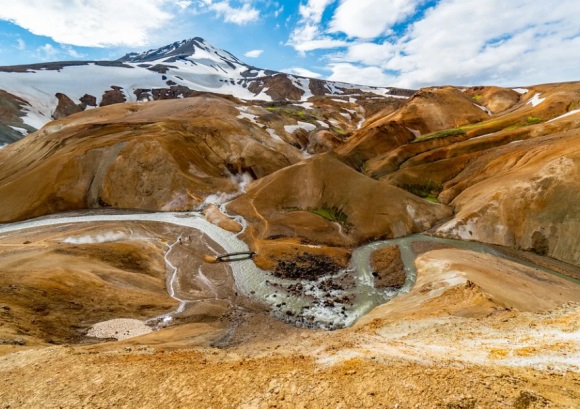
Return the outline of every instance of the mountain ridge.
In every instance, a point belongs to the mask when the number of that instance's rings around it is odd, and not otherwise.
[[[415,91],[395,88],[364,86],[309,78],[255,67],[245,63],[229,52],[216,47],[200,37],[194,37],[140,53],[130,53],[114,61],[62,61],[0,67],[0,90],[5,91],[0,102],[14,106],[19,99],[22,104],[8,112],[0,115],[0,144],[10,143],[43,126],[50,121],[92,108],[125,102],[138,102],[163,99],[186,98],[200,92],[206,92],[232,96],[244,100],[283,101],[307,101],[312,97],[331,97],[347,95],[354,98],[369,96],[380,98],[410,97]],[[85,81],[88,76],[92,81]]]

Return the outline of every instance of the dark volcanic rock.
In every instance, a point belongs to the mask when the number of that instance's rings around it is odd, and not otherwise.
[[[22,138],[26,133],[30,133],[36,131],[36,129],[28,125],[23,123],[21,117],[27,114],[24,109],[29,104],[21,98],[0,89],[0,145],[14,142]],[[13,126],[24,130],[27,132],[23,132],[11,127]]]
[[[272,97],[273,100],[300,100],[305,91],[298,88],[294,84],[288,77],[286,74],[281,73],[270,77],[263,77],[252,82],[248,85],[248,89],[255,94],[262,92],[266,87],[267,89],[266,94]]]
[[[371,265],[375,279],[375,287],[380,288],[394,287],[397,288],[403,285],[405,281],[405,274],[402,261],[400,255],[400,249],[396,246],[390,246],[374,251],[371,255]]]
[[[58,93],[55,95],[58,100],[58,104],[52,116],[53,119],[60,119],[66,117],[75,113],[81,112],[85,109],[79,104],[75,104],[73,100],[66,95],[61,93]]]
[[[83,109],[87,107],[85,106],[89,106],[96,107],[97,105],[97,101],[96,97],[88,94],[84,94],[80,99],[81,104],[83,105]]]
[[[147,101],[152,100],[151,91],[151,89],[136,89],[134,92],[137,101]]]
[[[174,99],[179,98],[185,98],[198,95],[200,93],[189,88],[184,86],[174,85],[168,88],[157,88],[152,90],[153,99],[156,100]]]
[[[126,102],[126,97],[122,91],[122,87],[116,86],[111,86],[112,90],[105,91],[102,98],[100,105],[101,107],[118,103]]]
[[[149,70],[163,74],[167,73],[167,71],[171,68],[178,69],[178,67],[170,65],[160,64],[156,64],[153,66],[148,68]]]
[[[309,88],[313,95],[316,96],[324,96],[328,93],[330,93],[330,91],[326,85],[326,82],[321,80],[315,79],[310,79]]]
[[[274,274],[279,277],[288,279],[315,280],[322,276],[335,274],[342,269],[341,267],[334,263],[331,258],[323,255],[318,255],[304,254],[292,260],[283,260],[278,263],[278,265],[274,271]]]

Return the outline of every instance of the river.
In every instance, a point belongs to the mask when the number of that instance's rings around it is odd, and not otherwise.
[[[258,268],[251,259],[230,264],[237,290],[246,296],[269,306],[273,316],[300,326],[334,329],[351,326],[357,320],[376,306],[386,302],[399,294],[410,292],[416,280],[415,255],[412,248],[413,243],[417,241],[426,241],[443,244],[500,257],[568,279],[570,278],[525,261],[518,260],[501,253],[494,247],[481,243],[439,238],[418,234],[400,238],[380,241],[364,245],[354,250],[349,268],[341,271],[337,274],[324,276],[314,281],[300,281],[282,279]],[[233,233],[224,230],[208,222],[200,212],[178,213],[174,212],[100,214],[90,214],[86,213],[53,215],[25,221],[0,225],[0,235],[18,231],[74,223],[99,223],[131,221],[167,223],[199,230],[221,246],[224,252],[228,253],[249,251],[248,246]],[[375,287],[369,259],[372,252],[380,248],[394,245],[399,246],[406,276],[405,282],[401,289],[380,289]],[[166,314],[166,321],[171,320],[172,314],[182,312],[188,301],[177,297],[174,290],[174,283],[179,274],[204,274],[201,270],[196,272],[180,271],[171,263],[169,257],[174,245],[179,241],[178,237],[175,242],[169,246],[165,254],[168,276],[167,285],[168,293],[180,303],[178,309],[172,313]],[[300,283],[300,292],[286,290]],[[336,302],[337,299],[348,299],[348,302]],[[245,226],[245,220],[239,220]]]

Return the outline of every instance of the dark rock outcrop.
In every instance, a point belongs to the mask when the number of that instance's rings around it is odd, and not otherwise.
[[[66,117],[75,113],[81,112],[85,109],[79,104],[76,104],[66,95],[62,93],[58,93],[55,95],[58,100],[58,104],[57,107],[53,113],[52,116],[53,119],[60,119]]]
[[[380,288],[399,288],[405,283],[405,273],[398,246],[388,246],[374,251],[371,255],[371,265],[375,279],[375,287]]]
[[[101,107],[118,103],[126,102],[126,97],[122,91],[122,87],[116,86],[111,86],[112,90],[105,91],[105,93],[103,94],[101,102],[99,106]]]

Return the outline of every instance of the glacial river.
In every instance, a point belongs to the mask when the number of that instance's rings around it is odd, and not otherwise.
[[[321,277],[315,281],[300,281],[281,279],[258,268],[252,260],[229,263],[238,291],[244,295],[269,306],[273,316],[297,325],[329,329],[333,329],[351,326],[358,319],[376,306],[386,302],[399,294],[410,292],[415,282],[417,273],[414,262],[416,257],[411,247],[414,241],[426,241],[444,244],[501,257],[548,273],[560,275],[554,272],[527,262],[510,258],[490,246],[480,243],[438,238],[424,235],[412,235],[406,237],[374,242],[357,248],[353,253],[349,268],[334,275]],[[0,225],[0,235],[23,230],[74,223],[100,223],[129,221],[166,223],[196,229],[204,233],[221,246],[225,253],[242,252],[249,251],[248,246],[233,233],[224,230],[210,223],[198,212],[177,213],[173,212],[158,212],[154,213],[82,214],[83,213],[55,215],[14,223]],[[369,255],[375,250],[396,244],[400,249],[406,277],[403,287],[399,289],[375,289]],[[165,258],[168,272],[167,286],[169,294],[181,303],[175,313],[182,312],[188,301],[177,297],[174,290],[174,283],[179,274],[191,274],[192,272],[180,271],[173,265],[168,256],[176,242],[167,249]],[[302,287],[299,296],[294,292],[285,290],[288,286],[299,283]],[[332,301],[345,297],[351,301],[343,303]],[[238,217],[238,221],[245,227],[245,221]],[[172,313],[166,315],[167,320],[171,319]],[[339,285],[328,286],[329,281]]]

